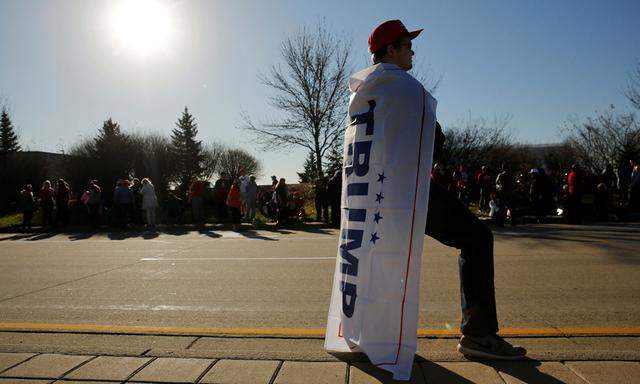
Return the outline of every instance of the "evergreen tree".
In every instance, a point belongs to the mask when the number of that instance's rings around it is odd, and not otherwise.
[[[326,157],[327,161],[326,168],[328,173],[327,176],[330,177],[334,175],[336,171],[342,170],[343,164],[343,144],[341,140],[336,140],[334,144],[330,149]]]
[[[122,178],[129,177],[133,167],[135,156],[129,136],[121,132],[120,125],[111,118],[103,122],[103,126],[99,129],[98,134],[93,140],[92,144],[89,148],[89,155],[96,163],[94,170],[95,177],[99,179],[104,185],[110,187],[117,179]]]
[[[297,172],[299,179],[300,183],[311,183],[315,182],[318,177],[317,163],[316,158],[316,154],[312,151],[310,151],[308,156],[305,161],[303,165],[303,172]]]
[[[194,117],[190,114],[186,106],[181,117],[176,124],[176,128],[172,130],[171,139],[171,146],[176,165],[175,163],[177,173],[176,177],[180,184],[182,190],[185,192],[192,177],[200,177],[204,172],[204,166],[205,154],[204,154],[201,141],[195,140],[198,132]]]
[[[15,132],[7,110],[3,107],[0,119],[0,153],[3,155],[19,151],[20,150],[20,146],[18,142],[18,138]]]
[[[112,154],[113,150],[117,150],[117,147],[123,145],[126,141],[126,137],[122,134],[119,123],[117,123],[110,118],[104,122],[102,127],[99,131],[97,136],[94,140],[94,154],[99,158],[108,158],[108,156]]]

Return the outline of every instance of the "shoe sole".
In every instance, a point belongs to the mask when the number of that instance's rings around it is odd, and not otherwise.
[[[508,356],[491,354],[491,353],[480,351],[472,349],[466,348],[458,344],[457,346],[457,350],[464,355],[467,356],[482,358],[496,360],[506,360],[510,361],[523,359],[527,355]]]

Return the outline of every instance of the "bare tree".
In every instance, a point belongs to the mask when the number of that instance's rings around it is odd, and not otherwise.
[[[501,117],[495,117],[492,122],[484,118],[469,119],[463,122],[461,126],[445,127],[444,132],[446,137],[442,154],[442,162],[449,166],[464,165],[469,169],[477,169],[482,165],[487,165],[496,170],[499,164],[506,159],[512,146],[512,135],[508,128],[511,118],[510,114]]]
[[[348,93],[347,80],[350,73],[349,61],[350,43],[329,33],[322,22],[313,30],[303,29],[300,33],[285,40],[280,50],[285,64],[273,66],[268,75],[262,76],[262,83],[275,92],[269,99],[270,104],[284,113],[284,117],[278,120],[254,124],[247,113],[243,113],[243,128],[255,134],[255,141],[267,150],[299,146],[315,153],[318,175],[323,172],[323,159],[326,153],[341,136],[348,103]]]
[[[583,122],[575,118],[566,123],[564,127],[568,143],[574,148],[577,158],[581,164],[594,172],[600,172],[609,163],[620,163],[640,156],[640,125],[633,114],[616,114],[612,105],[608,110],[594,118],[590,117]]]
[[[150,178],[155,186],[158,193],[163,194],[168,190],[171,179],[176,175],[177,171],[175,158],[173,157],[171,143],[168,138],[158,133],[149,132],[147,133],[136,133],[131,135],[131,140],[135,155],[134,170],[135,176],[141,178],[146,177]]]
[[[410,73],[415,78],[432,94],[435,94],[437,90],[441,84],[443,79],[442,75],[437,75],[433,73],[433,70],[430,64],[425,64],[424,60],[418,59],[414,64],[412,69]]]
[[[218,166],[218,173],[226,172],[233,180],[243,175],[250,175],[259,176],[262,168],[258,159],[257,159],[247,151],[237,148],[239,149],[226,149],[221,155]]]
[[[210,179],[216,174],[218,174],[220,169],[222,160],[225,153],[229,150],[228,147],[221,143],[217,142],[211,142],[205,146],[203,151],[204,157],[203,168],[204,166],[204,175],[206,179]]]
[[[628,85],[625,94],[628,99],[636,109],[640,109],[640,61],[638,62],[635,69],[630,76]]]

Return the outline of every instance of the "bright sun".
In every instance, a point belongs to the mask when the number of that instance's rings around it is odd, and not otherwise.
[[[115,8],[113,13],[111,22],[115,35],[121,44],[136,53],[145,54],[161,49],[165,46],[169,37],[171,28],[171,20],[170,15],[166,7],[158,1],[150,0],[122,0]]]

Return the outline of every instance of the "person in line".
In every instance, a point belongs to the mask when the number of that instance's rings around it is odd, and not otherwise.
[[[276,201],[277,211],[277,220],[276,225],[281,225],[285,223],[289,212],[288,207],[288,187],[284,178],[281,178],[278,183],[275,187],[274,192],[274,196]]]
[[[122,228],[126,228],[129,224],[129,218],[134,200],[134,196],[129,187],[128,180],[119,179],[113,194],[113,204],[115,211],[116,225]]]
[[[461,284],[461,307],[462,315],[461,330],[462,336],[457,347],[458,351],[466,355],[484,358],[507,360],[522,359],[526,354],[526,350],[521,347],[513,346],[497,334],[499,329],[498,325],[494,282],[493,237],[491,229],[474,215],[457,197],[451,194],[438,183],[430,183],[430,188],[425,233],[446,245],[461,249],[459,260],[459,269]],[[379,64],[388,66],[389,70],[398,70],[409,71],[412,67],[413,52],[410,34],[399,20],[391,20],[380,25],[370,34],[369,45],[374,65]],[[445,138],[438,124],[436,124],[434,154],[441,153]],[[419,116],[422,111],[415,111]]]
[[[608,219],[609,211],[609,195],[607,187],[604,182],[599,182],[596,187],[596,191],[594,197],[593,206],[594,218],[599,221],[605,221]]]
[[[158,202],[154,186],[148,178],[144,178],[142,181],[140,192],[142,199],[141,208],[146,212],[147,226],[152,229],[155,229],[156,225],[156,209],[158,205]]]
[[[640,166],[633,161],[631,161],[632,170],[630,178],[629,191],[629,205],[631,212],[636,212],[640,211]]]
[[[49,180],[45,180],[43,183],[38,195],[39,204],[42,210],[43,215],[42,220],[42,226],[45,227],[53,225],[53,211],[55,203],[54,202],[54,193],[53,189]]]
[[[57,181],[56,202],[56,226],[63,227],[67,226],[69,222],[70,216],[70,211],[69,207],[71,191],[69,186],[67,182],[61,178]]]
[[[318,222],[322,222],[329,223],[329,204],[327,194],[327,180],[325,176],[321,176],[314,182],[314,199],[316,211],[316,219]]]
[[[188,198],[192,208],[192,219],[194,224],[199,225],[203,225],[204,215],[203,209],[204,199],[204,190],[205,188],[204,183],[195,177],[193,177],[190,185],[188,191]]]
[[[480,172],[477,177],[477,184],[479,187],[479,210],[486,213],[489,209],[489,203],[491,191],[492,178],[490,173],[488,172],[487,167],[483,165]]]
[[[100,225],[101,207],[101,197],[102,191],[98,184],[97,185],[97,180],[90,180],[87,191],[87,198],[86,205],[88,213],[89,219],[90,224],[94,227],[98,227]]]
[[[498,227],[504,227],[505,209],[499,198],[495,193],[491,193],[489,199],[489,209],[490,207],[489,215],[494,221]]]
[[[455,180],[458,199],[466,206],[468,206],[468,174],[464,165],[460,164],[457,171],[454,172],[453,179]]]
[[[256,210],[257,195],[258,189],[255,176],[250,176],[250,177],[245,189],[245,201],[246,211],[245,220],[250,223],[255,224]]]
[[[567,221],[571,224],[579,224],[582,220],[582,201],[583,183],[579,164],[573,164],[567,178],[568,191],[567,204]]]
[[[141,191],[142,185],[140,179],[136,178],[132,179],[132,184],[130,188],[134,197],[134,202],[133,202],[131,215],[132,219],[132,223],[137,226],[143,224],[142,214],[143,216],[143,206],[142,208],[143,201],[143,197]]]
[[[331,223],[332,227],[336,228],[340,228],[341,212],[341,204],[342,182],[342,172],[338,169],[329,181],[327,187],[327,192],[331,213]]]
[[[32,228],[32,220],[34,213],[36,209],[36,205],[31,184],[27,184],[21,192],[20,196],[21,208],[23,216],[22,225],[22,231],[30,231]]]
[[[222,172],[219,179],[215,182],[214,187],[214,195],[217,219],[222,222],[227,221],[227,211],[226,200],[230,189],[229,176],[227,172]]]
[[[533,205],[537,223],[543,223],[545,216],[545,185],[543,177],[540,172],[537,168],[533,168],[530,170],[530,174],[533,179],[531,183],[530,188],[529,195],[532,206]]]
[[[243,170],[242,169],[240,173],[243,175],[239,177],[239,182],[241,201],[241,213],[242,217],[245,217],[247,213],[246,198],[246,191],[247,185],[250,179],[249,175],[245,175],[243,174]]]
[[[502,203],[510,213],[510,217],[511,225],[514,226],[517,224],[517,219],[518,207],[516,207],[515,184],[515,180],[513,175],[507,162],[503,162],[501,166],[501,170],[496,179],[496,189]]]
[[[632,169],[631,163],[632,165],[633,161],[631,160],[622,160],[619,164],[617,171],[617,188],[619,192],[619,200],[621,207],[628,203],[629,197],[629,188]]]
[[[166,215],[166,220],[167,224],[172,226],[178,224],[182,224],[184,213],[184,202],[178,195],[175,189],[170,189],[163,203]]]
[[[231,186],[227,199],[226,203],[229,209],[229,216],[231,220],[232,226],[232,231],[238,231],[240,227],[241,221],[241,201],[239,181],[238,180],[234,180]]]

